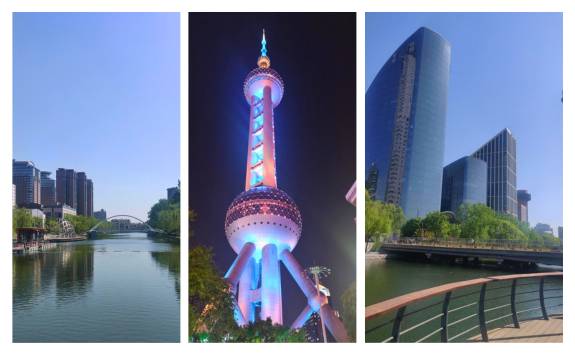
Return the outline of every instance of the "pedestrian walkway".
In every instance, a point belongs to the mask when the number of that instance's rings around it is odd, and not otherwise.
[[[551,316],[548,321],[540,319],[527,321],[520,323],[520,328],[516,328],[510,325],[500,328],[494,329],[488,332],[489,342],[514,343],[559,343],[563,342],[563,315]],[[481,341],[481,335],[469,339],[471,341]]]

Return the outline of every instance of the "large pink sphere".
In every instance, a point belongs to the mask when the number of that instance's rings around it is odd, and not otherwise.
[[[286,249],[292,251],[301,236],[302,224],[301,215],[295,203],[286,193],[279,189],[266,186],[258,186],[243,192],[234,199],[227,211],[225,222],[225,232],[229,242],[236,253],[238,254],[244,244],[250,242],[256,245],[256,256],[261,253],[261,249],[268,244],[275,244],[279,251]]]

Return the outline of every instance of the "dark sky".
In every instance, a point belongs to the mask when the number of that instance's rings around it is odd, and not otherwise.
[[[332,274],[323,283],[331,290],[336,309],[341,309],[340,296],[355,279],[355,209],[344,198],[356,178],[356,26],[355,13],[191,13],[189,19],[189,113],[189,163],[190,207],[199,215],[193,226],[193,242],[213,247],[217,264],[223,275],[237,256],[228,243],[224,231],[224,220],[227,209],[232,200],[244,190],[248,132],[249,109],[242,92],[243,81],[250,70],[254,69],[259,55],[262,27],[266,30],[267,46],[272,68],[278,71],[285,83],[285,92],[282,102],[274,111],[277,173],[278,187],[288,193],[300,208],[303,221],[303,233],[293,253],[302,266],[323,265],[332,268]],[[306,304],[305,297],[282,265],[282,283],[285,325],[290,325]]]

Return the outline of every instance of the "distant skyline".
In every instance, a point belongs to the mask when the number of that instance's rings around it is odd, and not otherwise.
[[[529,205],[529,220],[532,227],[539,223],[549,223],[557,236],[557,226],[563,225],[562,214],[562,173],[562,101],[562,13],[366,13],[366,91],[379,70],[402,42],[420,27],[425,26],[439,33],[451,44],[451,74],[449,87],[444,166],[466,155],[470,155],[504,128],[508,127],[517,141],[517,189],[526,189],[533,195]]]
[[[13,157],[17,160],[32,160],[41,171],[50,171],[54,179],[57,168],[67,168],[83,171],[94,181],[94,212],[104,208],[109,216],[128,213],[146,221],[148,209],[160,198],[166,198],[166,188],[178,185],[180,141],[179,13],[14,13],[13,18],[13,66],[14,74]]]

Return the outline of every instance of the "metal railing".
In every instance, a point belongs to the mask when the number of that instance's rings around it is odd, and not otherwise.
[[[432,247],[465,248],[467,248],[501,250],[514,250],[537,251],[548,251],[561,252],[561,245],[542,244],[536,241],[522,240],[513,240],[499,239],[479,241],[479,240],[458,238],[440,239],[414,238],[403,238],[397,239],[387,238],[382,241],[382,246],[386,244],[395,245],[427,246]]]
[[[562,314],[562,272],[547,272],[541,273],[494,276],[446,284],[414,292],[366,307],[366,341],[401,342],[454,342],[465,341],[479,334],[482,341],[489,342],[488,330],[512,324],[516,328],[520,328],[520,322],[532,319],[543,319]]]

